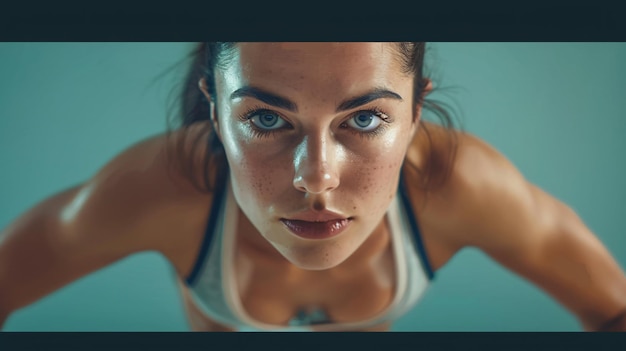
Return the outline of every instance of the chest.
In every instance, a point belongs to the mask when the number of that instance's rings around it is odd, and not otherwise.
[[[323,271],[302,271],[288,265],[269,262],[261,263],[244,250],[235,250],[231,277],[236,295],[245,314],[256,321],[267,324],[286,325],[297,313],[321,310],[334,323],[346,323],[363,321],[375,317],[385,310],[392,302],[396,292],[397,281],[394,255],[391,245],[388,245],[382,253],[371,261],[358,267],[339,267]]]

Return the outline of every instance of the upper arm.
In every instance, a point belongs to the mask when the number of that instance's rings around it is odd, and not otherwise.
[[[536,284],[577,315],[586,329],[595,329],[626,309],[626,278],[622,270],[605,247],[581,220],[573,210],[563,203],[530,183],[501,155],[480,141],[474,139],[460,155],[458,168],[455,172],[456,186],[459,195],[457,200],[459,223],[463,223],[464,233],[459,239],[464,246],[474,246],[482,250],[501,264]]]
[[[168,244],[163,228],[171,228],[173,216],[163,216],[177,206],[192,206],[197,204],[180,195],[193,193],[192,186],[181,180],[177,183],[171,173],[166,173],[161,140],[154,138],[135,145],[116,157],[98,172],[93,178],[81,185],[59,193],[39,203],[2,230],[0,238],[0,311],[8,313],[31,303],[51,292],[89,273],[136,252],[147,250],[159,250]]]
[[[95,202],[86,195],[88,185],[82,185],[59,193],[41,202],[18,218],[3,230],[0,246],[0,309],[8,313],[31,303],[53,291],[88,273],[113,262],[131,252],[123,245],[115,246],[114,242],[120,242],[121,235],[112,234],[108,236],[97,233],[97,221],[91,220],[91,224],[77,218],[81,212],[79,202],[90,203]]]

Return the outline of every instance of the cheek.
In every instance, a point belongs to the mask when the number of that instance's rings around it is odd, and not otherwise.
[[[259,158],[254,156],[254,152],[252,152],[250,156],[243,159],[240,164],[241,170],[239,177],[240,181],[257,200],[262,206],[266,199],[267,200],[275,196],[277,192],[275,188],[277,184],[276,180],[280,178],[279,172],[272,165],[265,162],[261,162]]]
[[[363,211],[375,213],[386,211],[389,204],[396,194],[398,185],[398,179],[405,155],[404,148],[397,143],[389,144],[389,148],[385,148],[376,155],[371,157],[366,161],[358,162],[354,162],[351,168],[350,176],[343,179],[353,195],[355,200],[352,209],[359,212]]]
[[[268,157],[258,145],[250,144],[231,139],[227,146],[225,145],[226,152],[229,165],[236,188],[241,190],[241,198],[244,203],[252,203],[260,207],[267,207],[280,192],[280,188],[285,186],[284,180],[289,179],[284,166],[280,167],[278,163],[284,162],[273,157]]]
[[[361,148],[363,151],[350,166],[356,171],[352,172],[354,180],[359,182],[360,192],[367,196],[388,196],[390,190],[395,192],[396,180],[398,176],[406,155],[407,142],[406,141],[410,134],[404,129],[396,129],[395,132],[388,133],[383,136],[380,141],[376,143],[374,148]]]
[[[351,191],[356,194],[353,209],[357,211],[364,210],[368,212],[384,212],[396,194],[397,190],[399,174],[403,158],[399,157],[396,159],[387,159],[376,163],[364,164],[350,180],[345,179],[351,183]]]

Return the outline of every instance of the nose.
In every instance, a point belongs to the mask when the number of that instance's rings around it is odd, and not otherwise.
[[[327,138],[321,137],[312,138],[307,136],[297,148],[294,160],[294,166],[295,170],[293,182],[294,187],[303,192],[314,194],[318,194],[330,191],[334,189],[339,185],[340,181],[336,166],[337,156],[331,144],[330,146]]]

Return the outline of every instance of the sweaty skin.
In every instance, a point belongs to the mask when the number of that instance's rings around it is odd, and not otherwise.
[[[281,44],[254,43],[238,45],[228,66],[217,74],[217,97],[207,95],[214,108],[214,119],[189,127],[188,134],[200,134],[204,123],[213,123],[225,147],[233,191],[240,210],[236,229],[235,274],[240,298],[247,313],[256,320],[272,324],[285,324],[300,306],[321,306],[337,322],[359,321],[376,315],[390,303],[395,287],[389,231],[383,216],[398,186],[399,175],[402,171],[433,270],[441,268],[463,247],[478,247],[499,263],[539,286],[576,315],[586,330],[597,330],[626,310],[626,277],[614,259],[571,209],[529,182],[497,151],[474,136],[459,132],[456,162],[445,184],[426,193],[419,187],[419,175],[405,165],[409,162],[423,168],[428,144],[423,129],[418,127],[419,107],[413,104],[411,78],[401,70],[390,43],[327,43]],[[167,156],[185,130],[168,137],[159,135],[136,144],[105,165],[91,180],[42,201],[3,230],[0,247],[0,323],[16,310],[89,273],[136,252],[151,250],[163,253],[183,279],[190,274],[200,248],[213,194],[199,192]],[[308,241],[291,235],[279,220],[305,212],[325,209],[353,219],[348,231],[324,241]],[[181,291],[192,330],[230,330],[204,316],[189,297],[188,289],[181,282]],[[361,111],[376,111],[382,131],[364,136],[355,121]],[[341,109],[341,103],[375,90],[394,92],[385,96],[349,109]],[[444,129],[429,124],[435,155],[447,155]],[[250,94],[241,94],[245,87],[253,87],[291,102],[278,107]],[[268,134],[258,134],[262,115],[275,130]],[[391,325],[379,325],[371,330],[387,330]],[[204,155],[199,154],[195,162],[200,166]]]
[[[266,240],[285,258],[298,267],[310,270],[322,270],[336,266],[348,258],[379,224],[397,190],[399,173],[410,141],[417,128],[412,112],[413,79],[411,75],[388,73],[403,71],[392,46],[380,43],[362,44],[283,44],[243,43],[226,69],[217,74],[218,107],[217,122],[220,137],[223,142],[232,176],[234,194],[243,212]],[[332,211],[352,220],[348,230],[338,237],[320,242],[304,240],[289,233],[280,222],[279,218],[295,218],[298,213],[312,209]],[[284,122],[284,128],[277,128],[271,136],[260,137],[254,134],[252,122],[238,118],[252,109],[268,109]],[[375,108],[388,116],[386,122],[375,116],[372,123],[379,124],[382,132],[373,136],[367,136],[348,124],[356,112]],[[293,102],[293,110],[276,107],[249,96],[230,99],[233,92],[244,87],[254,87]],[[375,88],[383,88],[398,94],[402,99],[386,97],[348,110],[338,110],[341,102],[370,93]]]

